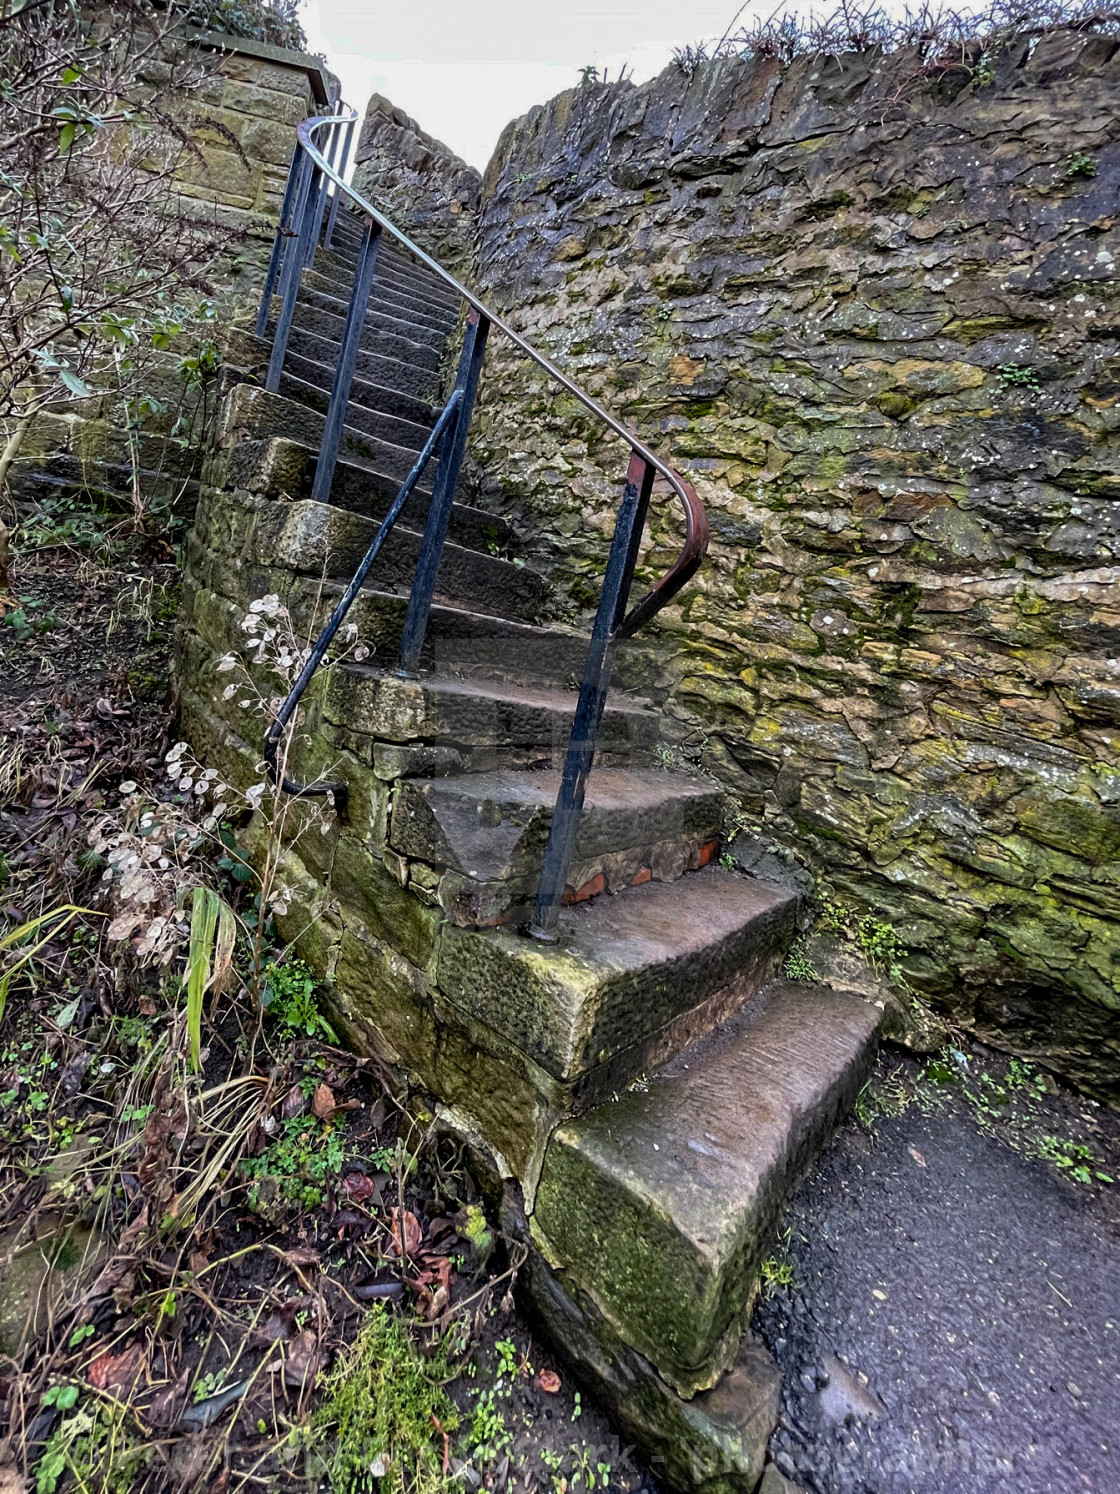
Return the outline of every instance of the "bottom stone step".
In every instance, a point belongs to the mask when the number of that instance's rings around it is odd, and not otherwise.
[[[569,1294],[590,1299],[621,1340],[652,1362],[662,1378],[686,1398],[715,1384],[732,1363],[759,1269],[784,1199],[865,1081],[873,1060],[881,1012],[857,996],[779,981],[709,1037],[682,1052],[648,1084],[557,1128],[547,1148],[531,1221],[534,1242]]]

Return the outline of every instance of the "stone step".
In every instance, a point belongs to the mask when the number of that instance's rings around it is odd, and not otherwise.
[[[589,1097],[604,1098],[664,1061],[697,1035],[728,1015],[772,977],[794,931],[797,897],[788,891],[720,868],[709,868],[667,883],[653,881],[561,910],[557,945],[542,945],[506,929],[469,930],[451,925],[443,931],[437,980],[441,991],[475,1020],[500,1033],[571,1092],[570,1108],[585,1108]]]
[[[324,714],[329,721],[360,736],[398,744],[418,742],[448,744],[469,748],[495,746],[563,751],[570,731],[576,700],[574,693],[544,687],[436,676],[405,679],[381,669],[346,663],[332,672],[324,704]],[[605,711],[600,741],[603,750],[620,753],[651,748],[658,735],[658,716],[642,704],[612,696]]]
[[[544,849],[561,780],[560,771],[504,771],[401,781],[394,796],[389,839],[394,850],[440,873],[439,902],[460,924],[489,925],[526,915],[536,890]],[[625,888],[648,880],[670,881],[709,861],[717,848],[723,810],[722,791],[711,781],[663,771],[598,767],[590,774],[569,881],[570,900]]]
[[[430,430],[440,412],[430,402],[403,391],[394,384],[382,384],[370,378],[358,366],[351,384],[351,401],[369,411],[391,416],[410,425],[420,427],[426,432]],[[335,364],[321,362],[289,347],[285,359],[284,370],[322,393],[324,405],[329,398],[335,371]]]
[[[392,358],[438,374],[443,349],[417,340],[400,331],[401,323],[394,323],[395,330],[373,318],[366,317],[359,342],[360,349],[380,356]],[[293,328],[298,327],[340,345],[344,327],[344,319],[301,298],[297,300],[293,318]]]
[[[398,308],[388,308],[382,303],[371,301],[365,313],[364,325],[367,332],[372,331],[442,353],[450,331],[430,327],[417,321]],[[302,284],[298,296],[299,304],[314,313],[315,317],[327,316],[336,324],[341,334],[347,312],[347,302],[335,295],[330,295]]]
[[[359,349],[355,375],[383,388],[398,392],[402,399],[414,399],[426,406],[439,401],[441,378],[438,368],[420,366],[388,354]],[[336,366],[340,345],[337,339],[303,325],[297,316],[289,340],[287,357],[301,357],[320,367],[332,369]]]
[[[241,441],[230,457],[229,474],[235,485],[285,500],[310,499],[318,458],[317,451],[303,443],[275,437],[268,440]],[[340,459],[336,464],[330,495],[330,506],[380,521],[396,497],[400,484],[379,478],[360,464]],[[495,556],[508,547],[513,537],[504,519],[467,504],[453,503],[447,533],[451,542]],[[415,490],[403,508],[399,523],[414,530],[422,530],[427,519],[431,493]]]
[[[391,273],[399,280],[415,286],[432,299],[457,307],[460,299],[440,276],[415,259],[386,234],[378,250],[378,269]],[[330,253],[335,255],[344,263],[352,267],[364,232],[358,219],[348,224],[340,213]]]
[[[588,647],[588,636],[556,626],[539,626],[436,600],[431,611],[420,668],[445,676],[517,683],[546,682],[573,690],[581,678]],[[361,639],[380,660],[395,655],[408,602],[407,596],[368,586],[360,592],[349,613]],[[328,582],[323,589],[324,616],[343,591],[340,583]],[[616,666],[616,678],[623,674]]]
[[[377,387],[354,380],[344,422],[347,428],[410,452],[414,460],[429,438],[434,421],[421,423],[384,410],[381,406],[392,401],[393,391],[380,392]],[[301,403],[325,416],[329,405],[330,389],[330,371],[294,358],[287,358],[278,393]],[[368,398],[377,400],[377,405],[371,407],[364,402]],[[318,380],[325,376],[327,380],[325,388]]]
[[[256,440],[283,437],[318,452],[324,421],[323,415],[309,405],[250,385],[237,385],[224,420],[241,431],[243,439]],[[340,446],[340,458],[370,474],[371,485],[380,492],[394,498],[415,461],[417,452],[345,426]],[[418,483],[418,491],[430,493],[436,464],[432,461]]]
[[[245,561],[251,563],[257,554],[267,555],[272,563],[294,572],[350,580],[379,528],[377,520],[309,500],[265,505],[245,531]],[[541,574],[477,550],[445,542],[435,585],[439,597],[525,622],[534,622],[542,609],[546,588]],[[384,591],[410,592],[421,548],[422,534],[398,521],[387,537],[369,575],[370,584]],[[202,536],[202,521],[196,526]]]
[[[782,1204],[870,1073],[881,1012],[855,995],[779,981],[708,1037],[678,1055],[642,1089],[626,1093],[554,1131],[546,1152],[531,1223],[534,1242],[570,1294],[590,1299],[625,1342],[638,1350],[686,1398],[716,1383],[733,1362],[743,1324]]]
[[[366,310],[381,310],[395,318],[431,328],[446,339],[459,319],[452,307],[436,306],[420,297],[412,295],[388,278],[375,275]],[[341,307],[339,314],[345,315],[352,291],[354,272],[341,266],[325,266],[305,271],[301,279],[301,289],[313,290],[329,297]]]

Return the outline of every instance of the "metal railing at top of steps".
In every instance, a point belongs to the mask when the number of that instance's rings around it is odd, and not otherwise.
[[[400,644],[397,672],[412,678],[419,663],[488,335],[494,327],[627,445],[631,453],[544,857],[533,916],[526,932],[544,942],[554,942],[609,686],[616,643],[634,633],[673,598],[696,572],[706,552],[710,532],[705,511],[693,488],[627,428],[343,180],[359,114],[353,111],[309,118],[300,124],[257,320],[258,334],[267,334],[275,290],[280,293],[265,389],[278,392],[303,271],[311,264],[320,242],[330,249],[343,197],[361,213],[362,232],[312,489],[312,499],[328,502],[339,453],[381,237],[387,233],[468,305],[467,324],[454,389],[342,599],[335,608],[266,736],[265,759],[274,781],[281,777],[277,759],[282,735],[406,501],[438,447],[439,461]],[[658,474],[666,480],[685,511],[685,539],[676,561],[635,605],[626,610],[653,485]],[[282,789],[299,796],[332,794],[344,801],[346,784],[321,782],[304,785],[282,776]]]

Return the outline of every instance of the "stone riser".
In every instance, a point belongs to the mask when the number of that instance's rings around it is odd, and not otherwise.
[[[309,445],[273,437],[269,440],[246,440],[207,463],[207,479],[214,489],[244,489],[255,496],[286,502],[310,498],[315,474],[316,453]],[[398,494],[400,486],[342,460],[336,466],[330,494],[330,506],[380,521]],[[505,546],[511,536],[503,520],[471,505],[453,503],[447,535],[452,542],[491,555]],[[401,523],[415,530],[422,530],[427,518],[430,494],[420,489],[412,494],[401,512]]]
[[[391,317],[401,323],[403,327],[412,329],[402,335],[415,336],[422,328],[431,332],[434,345],[440,346],[445,343],[457,320],[456,312],[434,308],[417,298],[411,298],[391,288],[384,277],[375,276],[367,308],[367,315]],[[316,303],[334,315],[343,317],[347,314],[353,276],[334,276],[314,271],[305,271],[301,279],[301,292],[315,293]]]

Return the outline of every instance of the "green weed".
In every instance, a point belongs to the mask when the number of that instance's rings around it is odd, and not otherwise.
[[[817,980],[818,973],[808,953],[804,939],[798,938],[791,946],[784,961],[784,973],[788,981],[807,983]]]
[[[1081,176],[1091,178],[1096,176],[1098,169],[1098,163],[1092,155],[1084,152],[1075,152],[1068,157],[1065,168],[1065,175],[1070,178]]]
[[[313,1416],[307,1438],[309,1451],[319,1463],[332,1494],[369,1494],[382,1489],[404,1494],[426,1494],[449,1486],[441,1470],[442,1433],[452,1434],[460,1419],[443,1386],[453,1375],[442,1344],[425,1355],[404,1323],[378,1305],[371,1310],[357,1338],[339,1354],[332,1368],[322,1380],[323,1401]]]
[[[1036,393],[1041,392],[1041,385],[1038,380],[1036,371],[1031,366],[1012,364],[999,365],[998,372],[1005,385],[1017,386]]]
[[[346,1153],[344,1132],[334,1124],[323,1125],[313,1116],[294,1116],[282,1123],[281,1136],[258,1157],[242,1159],[242,1174],[250,1180],[248,1207],[267,1218],[276,1219],[289,1207],[305,1210],[316,1207],[324,1201],[327,1182],[340,1173]]]
[[[293,959],[282,963],[270,962],[264,967],[262,989],[262,1005],[289,1033],[321,1038],[331,1043],[338,1043],[337,1035],[319,1009],[315,992],[315,981],[311,970],[301,961]]]

